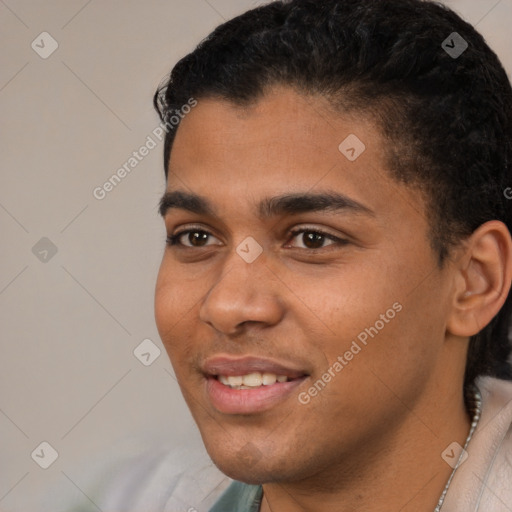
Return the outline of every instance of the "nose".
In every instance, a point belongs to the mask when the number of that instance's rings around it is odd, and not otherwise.
[[[251,323],[261,324],[263,326],[276,325],[284,315],[284,306],[279,290],[284,287],[277,277],[264,262],[261,256],[251,263],[246,262],[235,252],[225,263],[222,273],[207,293],[200,307],[199,316],[201,320],[226,335],[236,335],[241,329],[244,324]]]

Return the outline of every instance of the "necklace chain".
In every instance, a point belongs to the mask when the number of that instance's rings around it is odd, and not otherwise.
[[[459,458],[454,468],[442,493],[434,512],[439,512],[443,504],[446,495],[456,470],[461,464],[463,460],[463,456],[478,424],[481,414],[481,401],[482,403],[481,395],[477,387],[473,384],[472,389],[472,397],[471,395],[468,401],[470,410],[472,415],[472,421],[470,430],[464,446],[459,456]]]

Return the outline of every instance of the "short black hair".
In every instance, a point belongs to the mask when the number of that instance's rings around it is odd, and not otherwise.
[[[170,153],[178,125],[170,127],[168,120],[172,112],[187,104],[190,98],[216,98],[242,106],[255,103],[274,85],[287,85],[304,94],[318,94],[328,99],[336,111],[370,113],[389,143],[386,158],[391,175],[398,181],[420,189],[426,202],[432,248],[438,254],[438,265],[442,267],[452,248],[486,221],[501,220],[511,231],[512,221],[511,203],[504,192],[509,184],[512,158],[512,87],[498,58],[475,28],[441,3],[425,0],[282,0],[259,6],[220,25],[191,52],[179,61],[154,95],[154,106],[168,128],[164,147],[164,165],[167,178]],[[510,293],[503,307],[487,327],[470,339],[465,379],[466,386],[481,374],[511,379],[509,329],[512,301]]]

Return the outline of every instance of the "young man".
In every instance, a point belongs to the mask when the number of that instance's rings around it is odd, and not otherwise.
[[[512,182],[512,88],[498,59],[474,29],[441,4],[418,0],[280,0],[250,11],[222,25],[174,67],[167,83],[155,94],[155,104],[168,129],[164,152],[167,188],[160,205],[169,238],[156,285],[156,322],[182,391],[214,464],[234,481],[211,511],[215,512],[360,511],[512,511],[512,391],[508,335],[512,265],[512,205],[505,192]]]

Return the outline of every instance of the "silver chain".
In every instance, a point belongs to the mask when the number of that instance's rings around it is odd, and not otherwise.
[[[470,430],[463,449],[460,454],[458,461],[454,468],[442,493],[434,512],[440,512],[441,508],[455,472],[462,462],[464,453],[467,448],[470,441],[478,424],[481,414],[481,395],[478,389],[474,385],[473,396],[473,403],[471,404],[473,413],[473,417]]]

